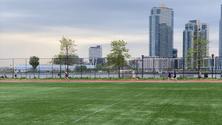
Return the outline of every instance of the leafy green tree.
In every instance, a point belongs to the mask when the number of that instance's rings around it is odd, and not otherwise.
[[[71,39],[63,37],[60,41],[60,54],[56,55],[53,60],[52,59],[53,64],[59,64],[66,65],[67,67],[66,69],[68,73],[68,66],[71,65],[75,64],[79,62],[79,58],[76,54],[76,50],[77,52],[75,41]]]
[[[33,57],[30,57],[29,62],[29,63],[32,67],[34,72],[35,71],[36,71],[37,68],[40,63],[39,62],[39,58],[35,56],[31,56]],[[35,78],[35,73],[34,76]]]
[[[60,41],[60,46],[61,54],[64,55],[73,55],[71,54],[75,55],[77,50],[75,47],[76,47],[75,41],[71,39],[63,37]]]
[[[199,38],[195,38],[197,39],[194,39],[193,46],[194,47],[189,50],[186,59],[187,57],[187,65],[189,68],[198,70],[199,73],[200,71],[202,66],[203,68],[204,64],[207,64],[207,62],[204,63],[204,58],[208,57],[208,41],[204,39]]]
[[[192,69],[193,67],[193,62],[192,64],[193,60],[193,52],[194,54],[193,49],[190,48],[188,51],[186,59],[186,65],[188,69]]]
[[[30,57],[29,63],[33,68],[35,71],[37,67],[38,67],[39,63],[39,58],[35,56],[31,56],[33,57]]]
[[[130,51],[126,48],[127,42],[126,42],[123,40],[118,40],[116,41],[112,41],[111,46],[112,50],[111,48],[111,53],[107,55],[107,57],[108,65],[113,67],[118,68],[118,74],[119,78],[121,77],[120,74],[121,68],[127,65],[127,63],[126,59],[130,58],[130,56],[128,52]]]

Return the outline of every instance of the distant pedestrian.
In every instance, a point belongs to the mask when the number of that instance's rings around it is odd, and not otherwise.
[[[173,77],[172,76],[171,72],[168,72],[168,78],[169,80]]]
[[[6,74],[4,74],[4,78],[8,78]]]
[[[69,77],[68,72],[65,72],[65,78],[68,79]]]
[[[57,75],[60,79],[61,75],[59,72]]]
[[[15,70],[14,78],[17,78],[17,73],[19,73]]]
[[[174,71],[174,79],[178,78],[177,77],[176,71]]]

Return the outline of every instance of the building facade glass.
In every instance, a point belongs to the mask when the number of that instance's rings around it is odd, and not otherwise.
[[[174,19],[174,13],[172,9],[171,8],[163,7],[154,7],[153,9],[152,7],[150,18],[150,31],[149,38],[150,36],[149,49],[149,54],[150,56],[161,57],[172,57],[173,55],[173,37]]]
[[[208,25],[204,23],[200,23],[200,21],[198,20],[190,20],[185,26],[185,30],[183,32],[183,57],[185,60],[185,65],[189,64],[196,65],[197,62],[196,57],[198,55],[194,55],[191,53],[189,52],[193,49],[198,50],[199,46],[200,48],[200,44],[194,43],[195,38],[196,39],[205,40],[207,43],[201,46],[204,46],[204,52],[202,53],[204,57],[208,57],[209,55],[209,29]],[[189,54],[192,54],[193,59],[192,59],[189,61],[187,60],[189,55],[190,57],[191,55]]]
[[[219,56],[221,61],[222,59],[222,4],[221,6],[221,18],[220,16],[221,20],[220,18],[219,31],[220,29],[219,34]],[[221,62],[222,64],[222,61]]]

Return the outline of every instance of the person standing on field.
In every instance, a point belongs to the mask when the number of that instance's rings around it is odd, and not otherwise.
[[[171,72],[168,72],[168,80],[170,80],[172,76]]]
[[[176,71],[174,71],[174,79],[178,78],[177,77]]]
[[[65,78],[68,79],[69,78],[68,73],[69,72],[65,72]]]

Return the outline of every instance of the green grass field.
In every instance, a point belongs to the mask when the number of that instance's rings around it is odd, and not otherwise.
[[[0,86],[0,125],[222,125],[222,84],[172,84],[155,84],[133,83],[12,83],[2,83]]]

